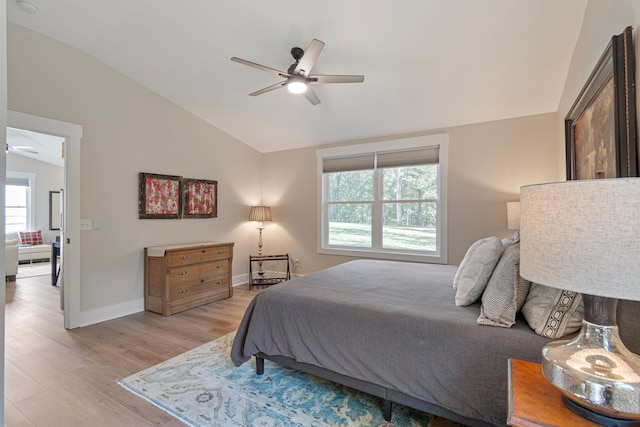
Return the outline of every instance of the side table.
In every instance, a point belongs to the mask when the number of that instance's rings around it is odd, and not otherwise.
[[[515,427],[597,427],[597,425],[579,416],[567,408],[562,401],[561,394],[542,374],[541,365],[516,359],[509,359],[509,404],[507,425]]]
[[[284,254],[280,255],[250,256],[249,275],[249,290],[254,286],[273,285],[290,279],[290,271],[289,258],[288,254]],[[268,271],[263,270],[263,264],[266,262],[272,262],[275,261],[282,261],[286,262],[286,266],[277,271],[268,270]],[[259,267],[257,271],[254,271],[253,267],[254,263],[257,263]]]

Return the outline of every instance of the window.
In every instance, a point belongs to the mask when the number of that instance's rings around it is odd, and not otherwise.
[[[319,203],[321,210],[319,229],[319,252],[323,253],[430,262],[446,263],[446,151],[447,135],[433,135],[423,137],[369,144],[323,149],[317,151],[319,175]]]
[[[34,174],[11,172],[7,172],[5,184],[5,233],[17,232],[32,229],[33,219],[33,185],[35,178]]]

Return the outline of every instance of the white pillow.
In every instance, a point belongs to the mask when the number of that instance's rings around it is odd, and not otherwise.
[[[457,287],[455,298],[455,305],[460,306],[472,304],[481,296],[503,252],[503,246],[501,240],[496,237],[490,237],[481,240],[473,244],[469,249],[459,267],[454,278],[454,287]]]

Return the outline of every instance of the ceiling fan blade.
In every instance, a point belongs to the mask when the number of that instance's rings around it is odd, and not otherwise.
[[[311,87],[307,87],[307,89],[304,93],[305,97],[314,105],[320,104],[320,100],[316,94],[312,89]]]
[[[268,67],[249,61],[235,57],[232,57],[231,60],[235,62],[249,66],[266,72],[284,77],[290,76],[289,74],[284,72]]]
[[[317,59],[323,48],[325,44],[323,42],[316,39],[313,39],[309,46],[295,68],[293,74],[301,74],[305,76],[308,76]]]
[[[19,145],[14,146],[7,144],[6,143],[7,151],[21,152],[25,152],[33,154],[39,154],[39,152],[34,150],[34,146],[17,146]]]
[[[286,85],[288,81],[283,81],[254,92],[249,94],[251,96],[255,96],[263,94],[280,88]]]
[[[341,83],[360,83],[364,81],[364,75],[311,75],[307,78],[316,80],[310,80],[309,83],[316,84]]]

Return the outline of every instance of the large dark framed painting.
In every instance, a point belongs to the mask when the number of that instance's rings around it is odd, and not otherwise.
[[[208,218],[217,217],[217,181],[185,178],[183,181],[184,188],[183,199],[183,218]]]
[[[635,93],[635,59],[631,27],[627,27],[623,33],[613,37],[565,119],[567,180],[588,179],[638,176],[639,165],[638,156]]]
[[[176,176],[139,172],[139,200],[138,205],[139,215],[139,219],[178,219],[181,217],[182,205],[182,177]]]

